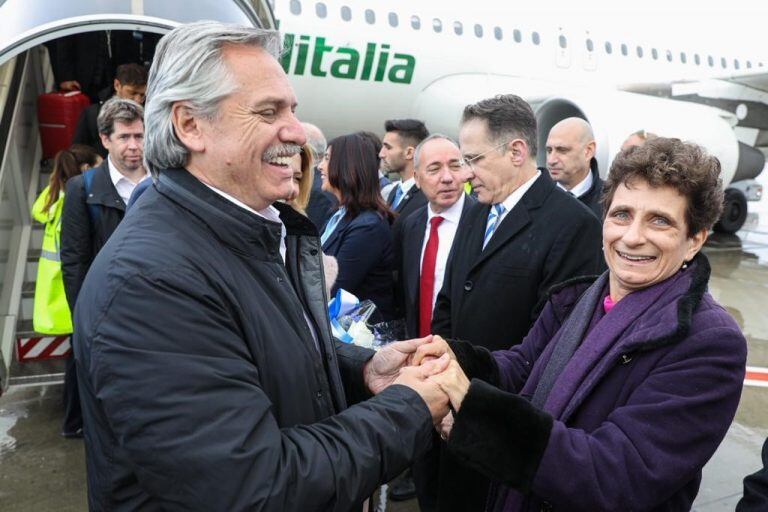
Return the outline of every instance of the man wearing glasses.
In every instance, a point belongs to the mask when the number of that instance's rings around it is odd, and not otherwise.
[[[599,273],[601,266],[601,222],[575,198],[556,186],[545,169],[542,173],[536,166],[536,120],[530,106],[517,95],[499,95],[464,108],[459,135],[460,148],[464,156],[463,162],[479,203],[471,207],[456,234],[453,254],[434,308],[431,332],[450,339],[462,339],[492,350],[504,349],[521,342],[536,318],[551,287],[574,277]],[[489,482],[478,473],[471,471],[445,451],[441,460],[440,476],[439,511],[483,510]]]

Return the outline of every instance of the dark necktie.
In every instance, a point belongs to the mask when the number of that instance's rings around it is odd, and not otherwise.
[[[444,219],[440,216],[434,216],[430,221],[430,231],[428,240],[425,248],[421,266],[419,296],[419,337],[427,336],[430,332],[431,324],[436,261],[439,243],[438,227]]]

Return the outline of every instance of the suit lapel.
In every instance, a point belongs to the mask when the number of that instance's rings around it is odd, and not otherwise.
[[[326,254],[330,255],[334,255],[336,251],[330,251],[330,248],[333,247],[351,221],[343,217],[339,222],[337,226],[323,245],[322,249]]]
[[[407,242],[407,250],[404,256],[404,262],[405,266],[404,271],[406,275],[406,286],[409,300],[413,305],[417,304],[421,266],[420,256],[424,240],[427,218],[427,211],[424,207],[423,212],[419,212],[417,222],[411,223],[411,229],[405,234]]]
[[[541,206],[554,188],[554,183],[549,177],[545,169],[529,189],[501,222],[488,244],[475,261],[473,268],[479,265],[508,243],[512,238],[529,224],[533,215],[533,211]],[[477,231],[481,239],[484,235],[490,204],[484,209],[486,216],[481,228]],[[482,246],[482,239],[480,245]]]

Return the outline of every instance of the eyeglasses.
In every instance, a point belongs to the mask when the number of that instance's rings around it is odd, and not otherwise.
[[[488,154],[501,148],[518,139],[511,139],[477,155],[473,156],[469,158],[462,158],[461,165],[469,168],[474,171],[474,163],[478,161],[483,157]]]

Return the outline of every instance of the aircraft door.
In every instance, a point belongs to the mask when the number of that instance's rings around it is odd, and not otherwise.
[[[0,0],[0,18],[3,28],[0,32],[0,65],[26,50],[50,40],[77,33],[104,30],[132,30],[148,32],[165,33],[176,25],[204,19],[275,29],[275,20],[268,0],[201,1],[187,0],[89,0],[44,1],[32,2],[26,0]]]

